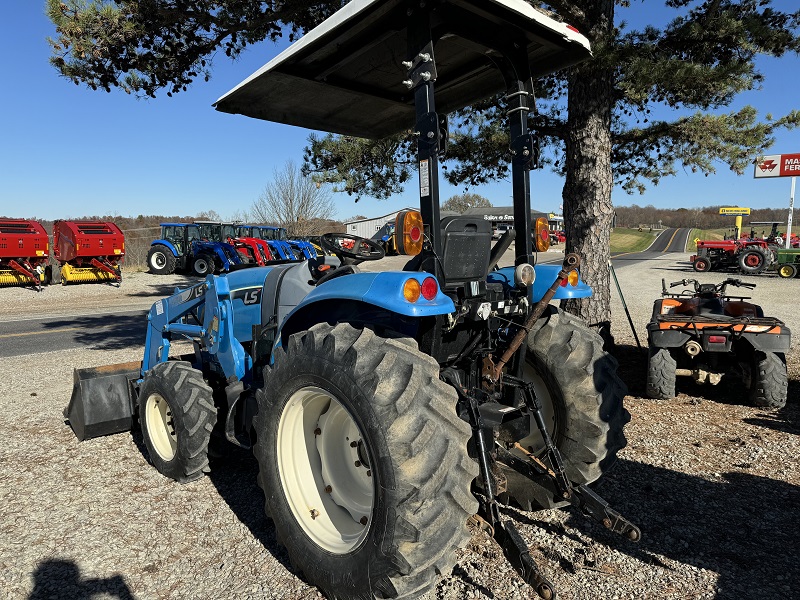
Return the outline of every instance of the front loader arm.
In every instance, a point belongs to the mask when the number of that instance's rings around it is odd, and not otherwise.
[[[193,339],[203,350],[214,356],[226,379],[242,379],[250,369],[250,358],[234,335],[233,311],[230,287],[226,278],[209,275],[205,281],[155,303],[148,314],[148,325],[144,357],[142,365],[142,375],[158,363],[167,362],[173,333]],[[185,317],[193,315],[203,324],[190,324]]]

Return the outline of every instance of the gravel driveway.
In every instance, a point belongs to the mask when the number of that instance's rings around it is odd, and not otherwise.
[[[118,348],[100,341],[90,349],[48,353],[45,338],[39,355],[0,359],[0,597],[13,599],[140,598],[319,598],[319,593],[295,576],[264,515],[254,459],[245,451],[215,465],[210,476],[186,486],[171,482],[147,464],[139,434],[122,434],[79,443],[61,417],[70,397],[73,368],[139,360],[142,347]],[[622,374],[631,391],[625,402],[633,417],[626,429],[629,442],[615,468],[597,489],[613,506],[642,527],[642,543],[627,543],[571,511],[506,512],[514,519],[563,599],[628,598],[677,599],[702,598],[796,598],[800,569],[794,548],[800,536],[797,508],[800,504],[800,361],[796,341],[789,355],[790,401],[785,411],[772,412],[743,405],[734,382],[707,389],[687,384],[677,399],[659,402],[643,399],[645,359],[637,350],[614,289],[614,322]],[[94,285],[55,287],[38,294],[20,289],[0,289],[0,315],[9,320],[77,311],[98,312],[107,306],[146,307],[183,280],[131,273],[119,289]],[[492,541],[477,532],[451,573],[444,574],[426,599],[494,598],[507,599],[534,597],[531,590],[522,585]],[[617,265],[617,273],[642,342],[646,343],[645,326],[663,276],[668,282],[692,276],[686,255],[663,254],[650,263]],[[800,311],[789,301],[798,297],[800,281],[769,277],[749,278],[759,285],[753,294],[769,314],[779,316],[800,334]],[[703,281],[720,281],[720,275],[703,274]]]

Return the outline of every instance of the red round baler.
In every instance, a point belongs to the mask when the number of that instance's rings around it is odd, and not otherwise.
[[[40,289],[42,283],[47,283],[47,265],[49,258],[49,242],[47,233],[42,225],[38,221],[19,219],[0,219],[0,285],[4,286],[32,284]]]
[[[124,235],[118,226],[112,222],[85,220],[76,221],[68,220],[55,220],[53,227],[53,236],[54,256],[61,266],[61,283],[121,282],[121,265],[124,255]]]

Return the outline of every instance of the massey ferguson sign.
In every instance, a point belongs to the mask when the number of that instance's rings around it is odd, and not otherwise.
[[[754,174],[755,178],[780,177],[793,177],[800,176],[800,154],[781,154],[765,156],[756,163]]]

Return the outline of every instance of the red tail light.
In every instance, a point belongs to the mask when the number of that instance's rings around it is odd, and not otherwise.
[[[423,297],[427,300],[433,300],[438,292],[438,284],[435,278],[431,277],[427,277],[423,282],[421,286],[421,293]]]

